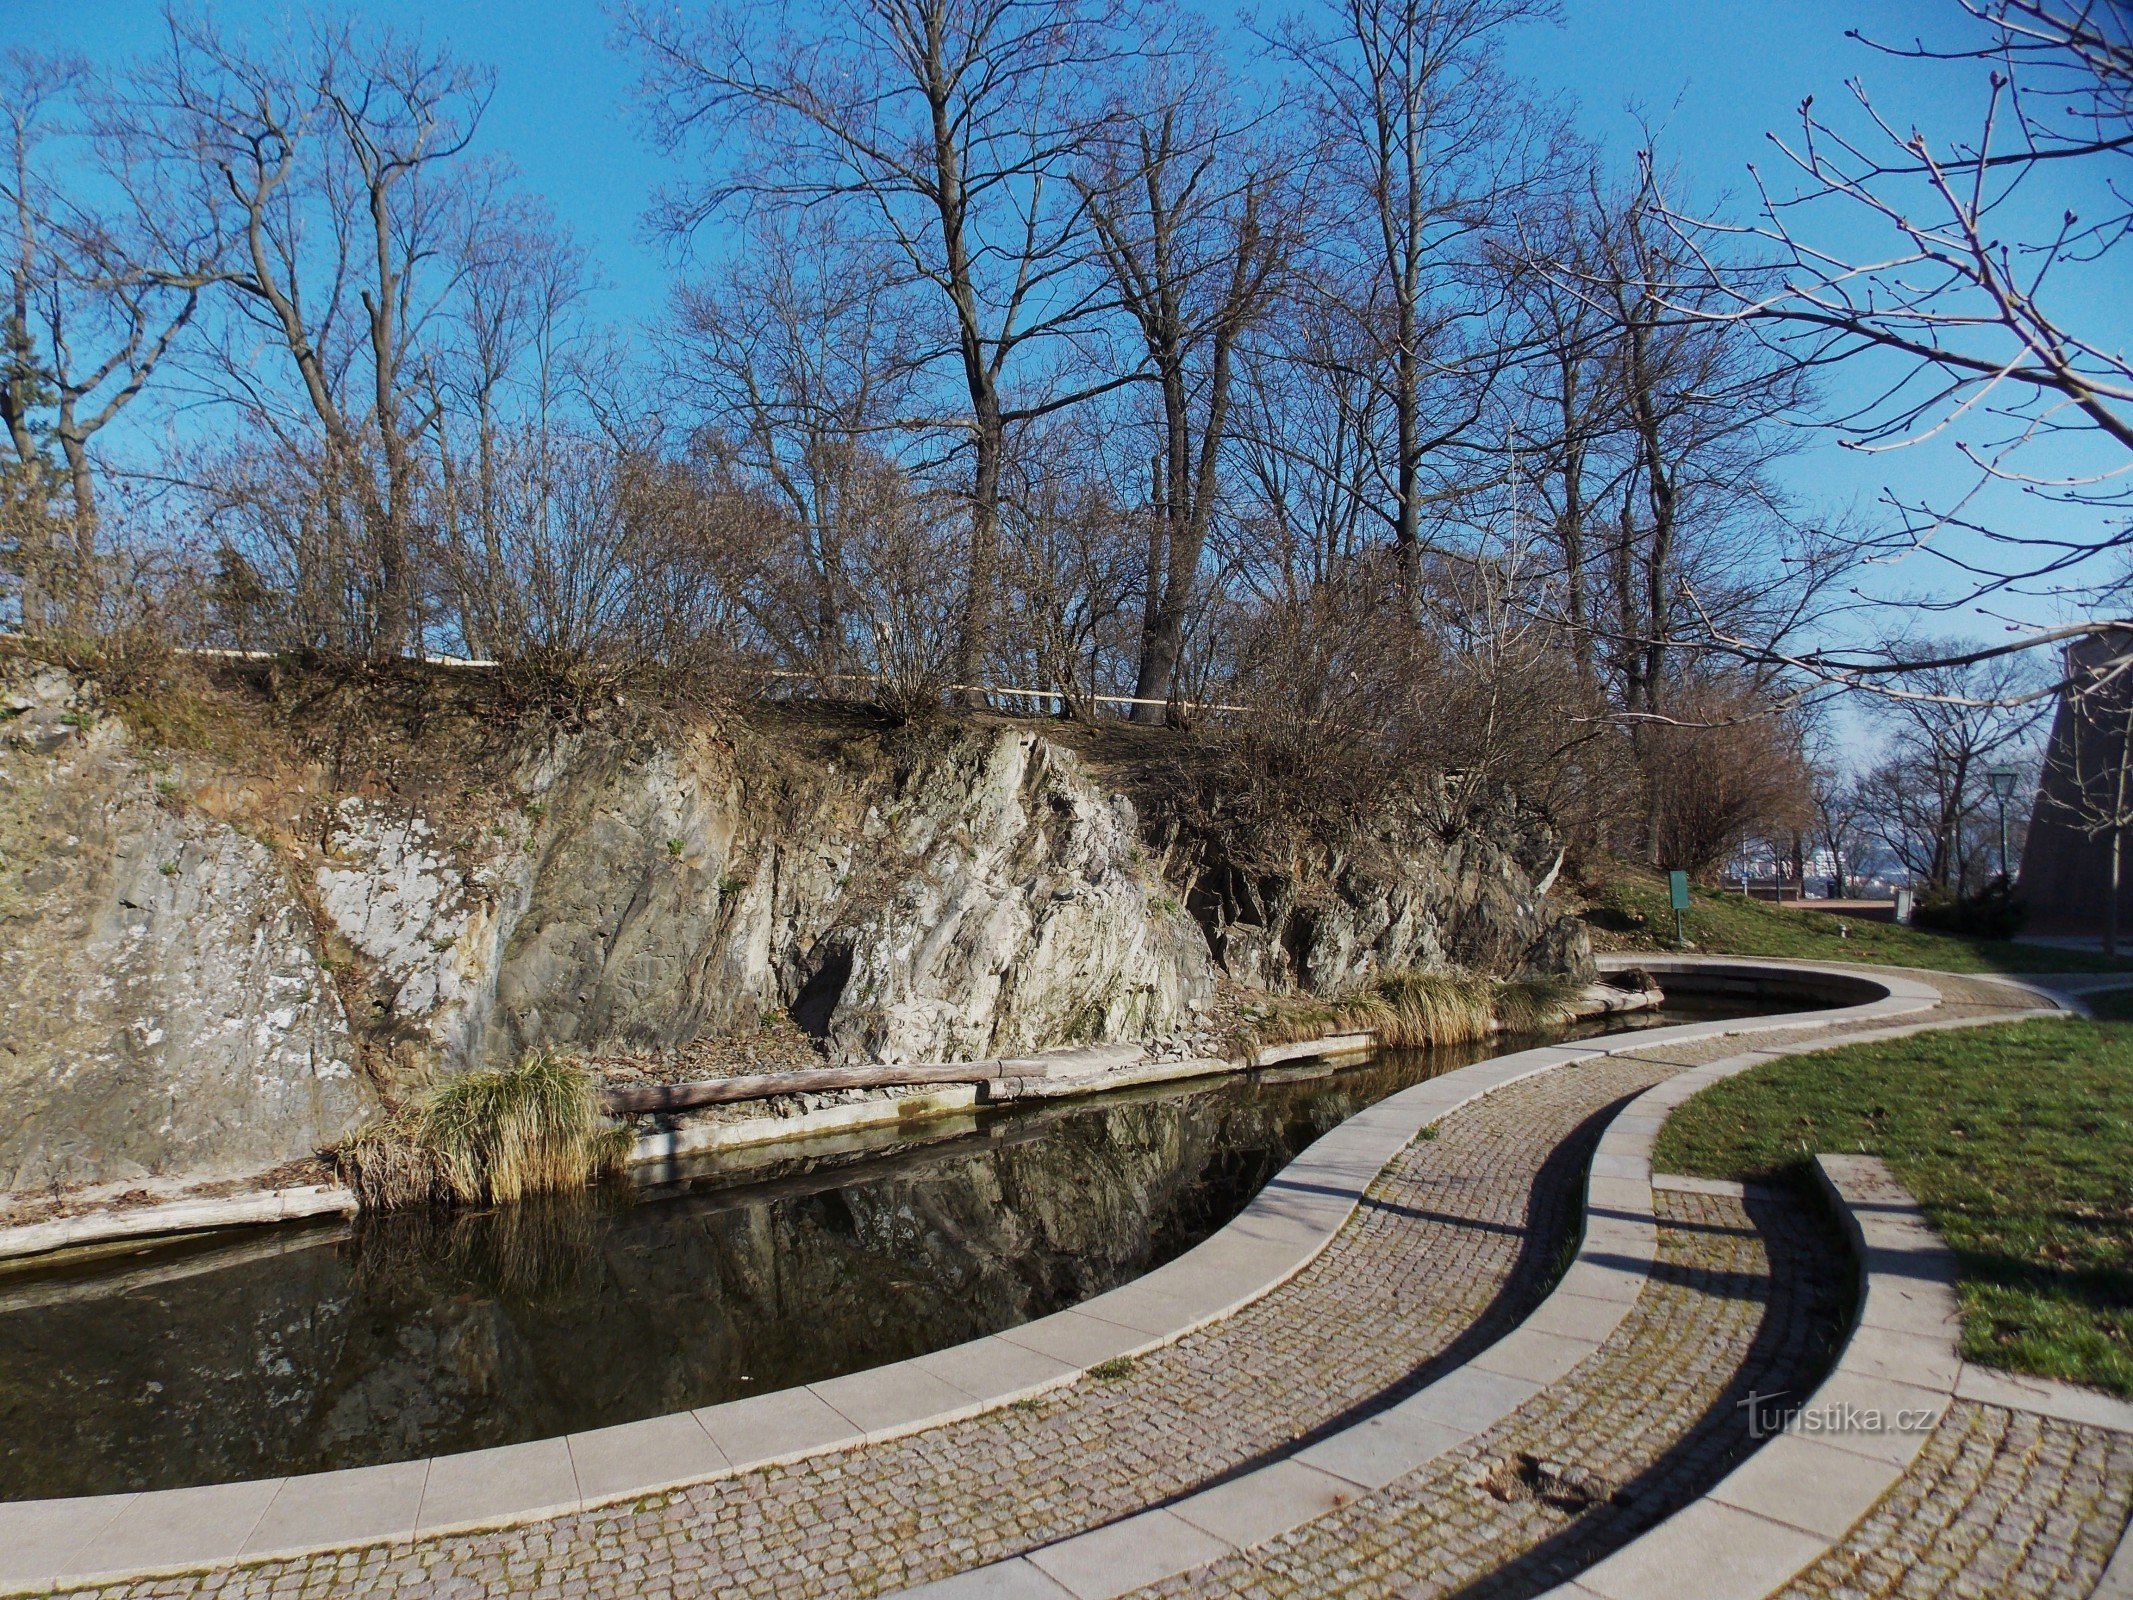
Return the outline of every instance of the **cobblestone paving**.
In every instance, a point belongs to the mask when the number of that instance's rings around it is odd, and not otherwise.
[[[1929,1439],[1910,1471],[1843,1543],[1782,1592],[1790,1600],[1903,1600],[1950,1596],[1952,1600],[2071,1600],[2091,1594],[2133,1511],[2133,1437],[1997,1407],[1958,1402]]]
[[[1090,1379],[1019,1405],[896,1440],[728,1478],[639,1502],[484,1534],[460,1535],[108,1587],[103,1596],[301,1600],[323,1595],[596,1597],[870,1595],[984,1564],[1101,1524],[1343,1424],[1465,1361],[1525,1316],[1552,1280],[1574,1217],[1575,1185],[1602,1113],[1681,1066],[1800,1035],[1782,1034],[1669,1049],[1666,1061],[1616,1057],[1567,1067],[1506,1089],[1450,1119],[1395,1161],[1336,1241],[1296,1278],[1232,1317],[1141,1358],[1116,1381]],[[1707,1233],[1685,1218],[1668,1236],[1731,1243],[1742,1259],[1684,1265],[1632,1318],[1672,1317],[1677,1382],[1718,1395],[1760,1338],[1799,1338],[1799,1316],[1763,1318],[1767,1266],[1744,1265],[1764,1244],[1734,1224]],[[1616,1471],[1644,1474],[1669,1445],[1655,1428],[1652,1379],[1635,1356],[1578,1403],[1624,1441]],[[1544,1500],[1485,1500],[1509,1516],[1539,1519],[1528,1538],[1471,1544],[1472,1573],[1564,1531],[1572,1519]],[[1675,1468],[1695,1476],[1693,1449],[1632,1489],[1635,1511],[1672,1502]],[[1534,1448],[1563,1449],[1588,1426],[1567,1409],[1535,1438]],[[1778,1256],[1801,1247],[1784,1223],[1769,1235]],[[1730,1204],[1669,1195],[1668,1205]]]
[[[704,1484],[648,1501],[488,1534],[463,1535],[98,1591],[114,1595],[288,1597],[357,1590],[367,1595],[816,1595],[883,1592],[987,1562],[1105,1523],[1394,1397],[1477,1353],[1528,1313],[1551,1283],[1576,1214],[1576,1187],[1602,1112],[1668,1074],[1668,1068],[1605,1057],[1512,1085],[1441,1124],[1438,1138],[1413,1143],[1380,1179],[1341,1235],[1298,1276],[1237,1314],[1137,1360],[1122,1380],[1088,1379],[1018,1406],[895,1440]]]
[[[1419,1471],[1254,1551],[1153,1586],[1146,1595],[1279,1597],[1387,1595],[1505,1600],[1536,1594],[1587,1566],[1709,1487],[1753,1446],[1739,1404],[1751,1388],[1767,1392],[1810,1386],[1828,1365],[1842,1331],[1841,1245],[1828,1222],[1791,1194],[1759,1193],[1750,1201],[1660,1191],[1660,1259],[1651,1284],[1616,1334],[1588,1361],[1488,1432]]]

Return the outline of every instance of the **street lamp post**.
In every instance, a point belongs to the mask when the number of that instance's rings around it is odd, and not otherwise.
[[[2018,774],[2015,769],[2007,767],[1989,769],[1986,775],[1988,786],[1998,805],[2000,877],[2003,883],[2011,882],[2008,849],[2007,804],[2014,796],[2018,781]]]

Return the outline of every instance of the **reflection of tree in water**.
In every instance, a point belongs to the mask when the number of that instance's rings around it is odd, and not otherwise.
[[[1070,1305],[1150,1270],[1226,1223],[1274,1173],[1326,1130],[1388,1092],[1483,1054],[1484,1050],[1394,1059],[1336,1073],[1325,1068],[999,1114],[979,1134],[906,1147],[844,1166],[795,1157],[764,1179],[681,1185],[654,1194],[566,1196],[479,1211],[364,1218],[341,1244],[251,1259],[234,1246],[226,1268],[0,1316],[0,1495],[104,1492],[361,1464],[508,1443],[758,1394],[939,1349]]]

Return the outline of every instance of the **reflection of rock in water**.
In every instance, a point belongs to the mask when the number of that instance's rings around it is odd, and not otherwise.
[[[342,1243],[231,1266],[106,1298],[0,1314],[0,1493],[13,1497],[155,1487],[406,1458],[566,1432],[770,1390],[924,1353],[1059,1309],[1149,1270],[1228,1220],[1269,1176],[1321,1132],[1417,1071],[1373,1068],[1299,1084],[1231,1082],[1210,1089],[1002,1117],[986,1135],[878,1166],[752,1189],[689,1190],[632,1204],[596,1197],[467,1213],[368,1220]]]
[[[0,1316],[0,1483],[11,1497],[268,1475],[281,1460],[301,1459],[320,1382],[332,1369],[349,1328],[351,1309],[345,1270],[333,1248],[321,1247],[116,1296]]]

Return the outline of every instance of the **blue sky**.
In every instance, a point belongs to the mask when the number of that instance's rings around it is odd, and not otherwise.
[[[1563,26],[1530,28],[1513,46],[1517,65],[1532,81],[1575,98],[1585,131],[1629,152],[1637,135],[1625,108],[1636,104],[1662,125],[1678,160],[1710,191],[1740,186],[1745,163],[1761,154],[1763,129],[1787,125],[1803,92],[1830,93],[1866,56],[1841,36],[1848,25],[1909,32],[1934,0],[1847,6],[1808,0],[1755,4],[1716,0],[1568,0]],[[497,93],[484,129],[486,144],[507,154],[597,255],[610,281],[610,314],[631,320],[657,313],[669,279],[667,264],[642,227],[642,214],[666,167],[639,134],[630,107],[632,68],[609,44],[611,25],[597,0],[372,0],[349,8],[363,19],[417,30],[497,69]],[[96,59],[114,59],[153,44],[159,30],[160,0],[5,0],[0,5],[0,41],[73,49]],[[211,12],[231,29],[274,26],[291,8],[274,0],[216,0]]]
[[[1842,101],[1844,79],[1863,72],[1898,116],[1933,118],[1943,87],[1918,70],[1888,62],[1845,37],[1847,27],[1888,39],[1938,31],[1955,10],[1953,0],[1763,0],[1565,0],[1562,25],[1530,27],[1513,45],[1514,64],[1529,80],[1574,102],[1582,129],[1627,162],[1638,138],[1632,107],[1660,128],[1666,154],[1705,202],[1748,193],[1747,163],[1778,169],[1765,133],[1793,128],[1800,98],[1812,92],[1823,107]],[[644,227],[644,210],[668,169],[641,137],[630,107],[631,67],[609,44],[610,22],[595,0],[376,0],[353,8],[362,19],[420,31],[498,69],[497,90],[483,138],[508,156],[598,258],[604,278],[603,311],[616,322],[637,325],[659,314],[671,277],[669,264]],[[99,58],[116,58],[153,42],[158,26],[157,0],[0,0],[0,42],[65,47]],[[1787,470],[1799,493],[1833,510],[1848,502],[1868,503],[1887,481],[1911,493],[1945,489],[1960,465],[1932,447],[1869,460],[1818,440]],[[231,29],[272,28],[289,8],[269,0],[214,0],[213,13]],[[1922,588],[1933,575],[1907,568],[1876,573],[1870,582],[1884,594]],[[1941,633],[1997,631],[1991,619],[1952,616],[1931,625]],[[2056,620],[2046,605],[2014,608],[2030,620]],[[1214,8],[1212,15],[1239,23],[1251,13]]]

